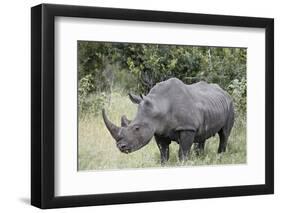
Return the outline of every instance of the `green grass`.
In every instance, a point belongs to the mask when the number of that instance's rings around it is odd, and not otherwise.
[[[96,116],[90,113],[89,114],[85,114],[79,118],[78,146],[78,160],[79,170],[108,170],[128,168],[138,168],[161,167],[160,160],[160,153],[153,137],[150,143],[141,149],[133,153],[127,154],[121,153],[117,148],[114,140],[106,128],[104,124],[100,113]],[[184,163],[178,162],[178,144],[174,142],[170,145],[170,158],[165,167],[184,166],[212,165],[223,164],[241,164],[246,163],[246,120],[241,118],[236,118],[234,127],[230,136],[226,152],[222,154],[217,154],[217,152],[219,141],[218,135],[207,140],[204,153],[198,156],[192,151],[191,152],[188,160]],[[112,93],[111,102],[109,106],[106,106],[106,112],[111,121],[120,126],[120,118],[124,113],[130,119],[132,119],[136,112],[136,105],[132,104],[127,96],[124,96],[119,93]]]

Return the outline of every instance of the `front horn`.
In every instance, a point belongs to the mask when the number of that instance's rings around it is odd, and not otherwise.
[[[105,113],[105,111],[106,110],[102,109],[102,114],[104,122],[106,126],[113,138],[117,141],[121,138],[120,137],[118,133],[119,133],[120,129],[121,128],[115,125],[111,122],[110,122]]]

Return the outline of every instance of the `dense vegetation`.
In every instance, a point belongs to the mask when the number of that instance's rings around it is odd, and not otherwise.
[[[79,99],[80,112],[86,111],[90,108],[94,113],[98,113],[103,106],[109,101],[110,103],[110,97],[106,97],[105,94],[111,94],[113,90],[118,89],[126,93],[130,91],[138,94],[142,93],[146,94],[156,83],[174,77],[176,77],[189,84],[203,80],[209,82],[218,84],[232,95],[235,100],[237,110],[244,113],[246,109],[246,48],[201,47],[169,45],[147,44],[109,43],[100,42],[78,41]]]
[[[79,114],[79,143],[78,147],[79,161],[79,170],[104,169],[129,168],[159,167],[159,151],[155,143],[151,142],[139,151],[128,155],[122,154],[116,147],[113,140],[105,127],[101,117],[101,109],[106,107],[109,118],[116,124],[120,124],[120,118],[124,113],[132,120],[136,112],[136,106],[130,102],[127,96],[128,92],[139,94],[146,94],[156,83],[172,77],[176,77],[189,84],[202,80],[212,83],[217,83],[233,97],[236,113],[235,125],[231,135],[227,153],[223,155],[217,155],[218,137],[208,140],[204,154],[198,157],[192,154],[190,160],[183,165],[197,165],[246,163],[246,93],[247,89],[246,68],[246,62],[247,52],[245,48],[198,47],[169,45],[145,44],[108,43],[100,42],[78,41],[78,72],[79,84],[78,88]],[[178,148],[177,144],[172,144],[169,166],[182,165],[178,162],[176,153]]]

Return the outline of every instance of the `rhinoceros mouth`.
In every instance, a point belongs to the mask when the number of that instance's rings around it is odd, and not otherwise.
[[[129,154],[133,152],[139,150],[137,149],[123,149],[123,150],[119,148],[120,152],[124,153],[125,154]]]
[[[132,152],[134,151],[130,148],[127,148],[123,149],[118,147],[118,148],[120,151],[121,152],[127,154],[131,153]]]
[[[132,152],[130,149],[125,149],[127,150],[119,150],[123,153],[128,154]]]
[[[151,139],[146,142],[134,147],[126,147],[128,148],[121,150],[122,149],[118,149],[123,153],[124,153],[128,154],[136,151],[140,149],[146,145],[148,144]]]
[[[124,147],[124,148],[120,146],[118,146],[118,143],[119,145],[121,140],[122,142],[122,138],[117,144],[117,148],[121,151],[120,152],[127,154],[134,152],[140,149],[147,144],[147,143],[136,146],[135,147],[131,146]]]

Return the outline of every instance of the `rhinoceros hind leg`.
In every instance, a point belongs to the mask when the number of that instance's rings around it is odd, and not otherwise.
[[[220,140],[219,144],[218,153],[225,152],[226,150],[227,143],[228,139],[228,135],[229,136],[227,132],[223,127],[218,133],[219,135]]]
[[[229,114],[229,116],[225,125],[218,133],[220,138],[219,148],[218,149],[218,153],[225,152],[229,136],[230,136],[231,131],[234,124],[234,112],[233,105],[231,102],[231,108]]]

